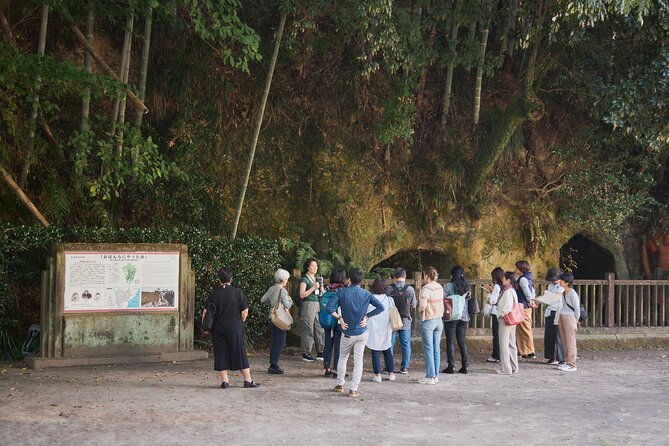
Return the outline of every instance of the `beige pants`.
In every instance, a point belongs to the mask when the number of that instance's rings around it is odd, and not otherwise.
[[[576,365],[577,349],[576,337],[577,327],[577,321],[573,315],[561,315],[559,321],[559,329],[560,335],[564,348],[564,357],[566,362],[573,365]]]
[[[519,355],[526,355],[535,353],[535,349],[532,331],[532,308],[524,308],[524,322],[518,325],[516,331],[517,349]]]
[[[516,346],[516,335],[517,325],[506,325],[502,317],[499,320],[499,330],[498,328],[499,337],[500,359],[501,371],[506,374],[510,374],[519,370],[518,365],[518,352]]]

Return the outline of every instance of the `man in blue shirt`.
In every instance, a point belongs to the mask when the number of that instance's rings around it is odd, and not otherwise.
[[[358,387],[362,376],[364,351],[368,334],[366,325],[369,318],[381,313],[384,309],[384,305],[368,291],[360,287],[363,277],[362,270],[353,267],[348,274],[352,285],[342,289],[327,303],[326,310],[338,320],[342,334],[340,346],[340,353],[337,370],[337,384],[334,390],[338,392],[343,392],[344,388],[348,358],[352,349],[354,354],[354,365],[349,396],[354,397],[359,396]],[[367,314],[370,304],[376,308]],[[341,316],[336,310],[341,306]]]

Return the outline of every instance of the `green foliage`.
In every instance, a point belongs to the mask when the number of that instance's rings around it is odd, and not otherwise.
[[[246,333],[252,346],[259,347],[266,330],[266,309],[260,302],[261,297],[273,282],[273,276],[280,263],[278,247],[276,242],[259,238],[247,237],[238,238],[234,242],[216,237],[206,231],[193,228],[133,228],[107,229],[87,227],[67,227],[15,226],[5,225],[0,227],[0,347],[7,344],[7,333],[15,335],[21,315],[15,309],[12,289],[20,290],[22,286],[38,287],[40,282],[40,272],[55,243],[167,243],[186,244],[196,279],[196,327],[206,298],[216,284],[216,273],[223,266],[231,267],[235,275],[234,284],[242,289],[249,300],[250,310],[246,325]]]

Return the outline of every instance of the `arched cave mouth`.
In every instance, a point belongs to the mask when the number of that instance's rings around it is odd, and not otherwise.
[[[577,234],[560,248],[560,266],[563,271],[570,270],[575,279],[604,279],[606,274],[610,272],[614,272],[615,264],[614,258],[610,252],[581,234]]]
[[[408,250],[400,251],[388,258],[380,262],[372,267],[372,271],[378,268],[389,268],[393,269],[399,267],[405,268],[407,272],[407,278],[412,278],[415,272],[421,272],[426,266],[432,266],[436,268],[441,278],[447,278],[451,267],[454,265],[454,260],[446,254],[436,250],[416,249],[414,250]]]

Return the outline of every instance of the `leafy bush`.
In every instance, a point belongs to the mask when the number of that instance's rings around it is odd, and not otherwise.
[[[216,273],[221,266],[229,266],[235,274],[234,284],[242,289],[249,300],[250,310],[246,325],[246,333],[251,346],[258,347],[260,338],[266,330],[267,309],[260,303],[260,298],[273,282],[272,278],[280,263],[278,244],[274,241],[250,237],[244,237],[230,241],[196,228],[130,228],[108,229],[85,227],[64,227],[18,226],[0,225],[0,347],[4,352],[11,344],[7,339],[16,339],[22,315],[17,310],[11,290],[19,290],[23,287],[39,287],[41,271],[54,243],[171,243],[187,245],[196,279],[196,328],[199,327],[199,317],[204,301],[216,283]]]

